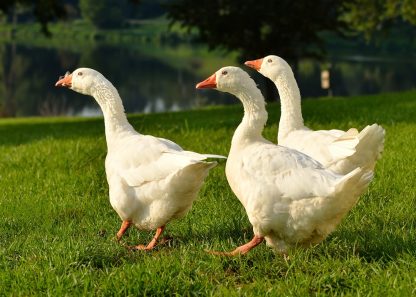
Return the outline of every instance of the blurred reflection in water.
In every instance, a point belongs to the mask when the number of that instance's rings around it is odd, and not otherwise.
[[[100,114],[98,106],[93,99],[73,92],[54,87],[57,78],[68,70],[72,71],[79,67],[91,67],[103,73],[118,89],[127,112],[156,112],[181,110],[209,104],[224,104],[232,102],[232,98],[213,92],[206,92],[202,93],[195,90],[195,84],[203,78],[183,69],[177,69],[160,60],[142,55],[137,51],[111,47],[99,47],[81,54],[60,50],[9,45],[0,45],[0,55],[2,62],[0,72],[0,116],[60,115],[76,115],[91,116]]]
[[[0,116],[6,117],[42,115],[70,115],[93,116],[101,114],[92,98],[54,87],[57,78],[68,70],[72,71],[79,67],[91,67],[103,73],[118,89],[123,100],[127,113],[142,112],[146,113],[189,109],[206,105],[236,103],[235,98],[229,95],[210,91],[195,91],[195,84],[218,69],[209,66],[203,75],[199,68],[204,61],[195,57],[189,57],[188,67],[174,67],[175,63],[167,63],[165,59],[146,55],[139,50],[104,46],[100,46],[80,53],[56,49],[40,48],[6,44],[0,45]],[[410,89],[416,87],[416,61],[387,60],[379,59],[365,60],[358,58],[331,58],[331,89],[334,96],[366,94]],[[308,97],[325,96],[327,91],[321,89],[320,75],[321,67],[317,62],[306,60],[300,62],[298,80],[303,98]],[[277,96],[273,86],[256,73],[250,72],[266,94],[274,101]]]
[[[373,94],[413,89],[416,88],[416,61],[412,59],[406,60],[399,57],[396,59],[390,57],[388,58],[350,56],[346,57],[337,57],[331,58],[327,64],[331,66],[324,69],[330,69],[330,79],[333,95],[338,96],[347,96],[367,94]],[[309,97],[326,96],[328,91],[321,89],[320,74],[322,68],[318,63],[307,60],[300,63],[299,77],[298,81],[301,91],[303,97]]]

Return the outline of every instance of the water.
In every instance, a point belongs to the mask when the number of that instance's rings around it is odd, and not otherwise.
[[[138,48],[130,49],[106,46],[98,46],[88,50],[67,50],[8,44],[0,44],[0,116],[7,117],[19,116],[66,115],[94,116],[101,114],[98,106],[92,98],[65,89],[53,87],[58,77],[81,66],[94,68],[101,72],[118,88],[127,113],[140,112],[146,113],[190,109],[207,105],[236,103],[237,101],[230,95],[208,90],[203,91],[195,90],[195,84],[214,72],[219,66],[204,65],[204,60],[194,56],[182,59],[179,67],[172,57],[168,58],[162,52],[158,55],[146,54]],[[331,59],[331,91],[333,95],[350,95],[367,94],[411,89],[416,87],[416,62],[412,60],[366,58],[362,57],[339,57]],[[300,62],[298,81],[303,97],[325,96],[329,91],[321,89],[320,75],[321,66],[315,62],[306,60]],[[270,97],[277,98],[270,83],[265,87],[261,76],[250,72]]]

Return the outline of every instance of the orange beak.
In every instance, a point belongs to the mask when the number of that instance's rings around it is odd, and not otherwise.
[[[214,74],[210,76],[210,77],[203,81],[197,84],[196,87],[198,89],[212,88],[216,88],[217,87],[216,80],[216,75],[214,72]]]
[[[258,71],[260,70],[263,60],[264,59],[256,59],[258,60],[247,61],[244,63],[245,65],[250,67]]]
[[[66,75],[62,77],[62,75],[56,83],[55,86],[58,87],[66,87],[70,88],[72,85],[72,74],[66,74]]]

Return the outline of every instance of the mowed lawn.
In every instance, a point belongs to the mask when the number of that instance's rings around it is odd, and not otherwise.
[[[415,296],[416,289],[416,91],[403,93],[346,98],[307,100],[303,103],[303,112],[306,124],[315,129],[362,127],[373,122],[381,123],[387,132],[383,157],[378,163],[374,180],[368,191],[333,234],[318,246],[305,250],[291,250],[289,262],[263,244],[245,256],[225,258],[206,253],[204,249],[229,250],[250,240],[253,235],[245,211],[228,186],[224,172],[224,162],[212,170],[191,211],[187,216],[168,225],[165,236],[173,238],[152,252],[130,251],[123,246],[148,242],[154,234],[131,229],[120,244],[114,240],[121,221],[110,205],[104,167],[106,150],[103,119],[59,118],[0,119],[0,295],[26,296],[41,295],[59,296],[90,295],[138,295],[291,296],[320,295],[385,296]],[[186,112],[129,116],[129,120],[139,132],[172,139],[187,150],[227,155],[232,135],[243,115],[241,105]],[[279,104],[268,104],[269,119],[264,135],[272,141],[276,141]]]

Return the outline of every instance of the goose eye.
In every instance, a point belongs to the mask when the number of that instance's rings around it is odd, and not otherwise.
[[[82,72],[78,72],[78,76],[82,76],[84,74]]]
[[[227,75],[228,73],[225,69],[223,72],[222,70],[222,75]]]
[[[273,60],[269,58],[267,61],[269,63],[273,62],[271,61]]]

